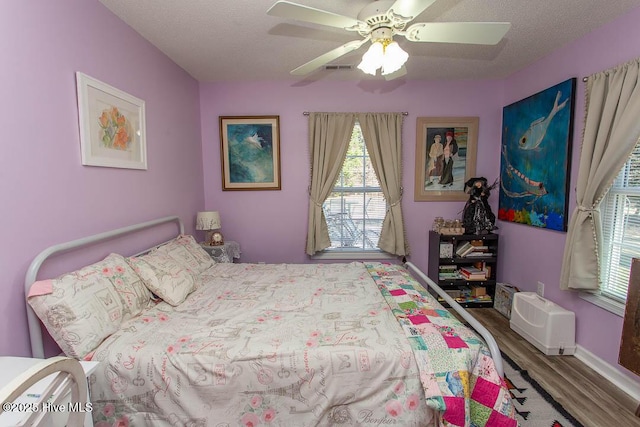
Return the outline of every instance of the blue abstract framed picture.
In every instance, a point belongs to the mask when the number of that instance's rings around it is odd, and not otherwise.
[[[222,116],[219,118],[220,124],[222,176],[223,190],[280,190],[280,150],[279,127],[279,116],[251,116],[241,117]]]
[[[573,118],[574,112],[576,79],[572,78],[503,108],[503,118],[498,219],[558,231],[567,231],[567,225],[571,147],[573,136]]]

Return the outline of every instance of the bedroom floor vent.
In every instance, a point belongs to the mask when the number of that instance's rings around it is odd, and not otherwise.
[[[354,66],[352,65],[325,65],[324,68],[326,70],[353,70]]]
[[[546,355],[573,355],[576,349],[575,340],[575,313],[565,309],[533,292],[519,292],[514,294],[510,323],[510,328],[523,337]]]

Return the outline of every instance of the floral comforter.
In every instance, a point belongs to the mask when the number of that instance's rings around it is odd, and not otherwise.
[[[416,291],[400,266],[352,263],[348,264],[217,264],[203,274],[201,286],[176,308],[162,302],[126,324],[97,348],[92,358],[102,362],[90,379],[94,425],[213,426],[296,426],[375,425],[421,426],[442,425],[484,425],[515,426],[509,398],[482,343],[450,316],[418,286]]]

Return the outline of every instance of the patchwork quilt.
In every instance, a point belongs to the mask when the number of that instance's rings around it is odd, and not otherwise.
[[[506,384],[497,372],[487,346],[469,329],[463,326],[449,311],[445,309],[403,268],[394,265],[366,264],[369,271],[402,327],[411,345],[420,372],[420,376],[428,406],[440,412],[443,425],[460,426],[517,426],[514,408]]]
[[[177,307],[161,302],[139,316],[124,323],[121,329],[103,342],[90,357],[102,363],[90,378],[95,427],[118,425],[191,426],[295,426],[378,425],[418,426],[458,425],[516,426],[507,389],[497,374],[485,346],[421,288],[402,267],[377,263],[321,264],[226,264],[216,264],[202,275],[202,284]]]

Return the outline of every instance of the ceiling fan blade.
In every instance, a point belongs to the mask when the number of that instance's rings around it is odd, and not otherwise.
[[[401,68],[394,72],[390,74],[384,75],[385,80],[390,81],[403,76],[407,74],[407,70],[404,64]]]
[[[291,71],[290,74],[295,75],[305,75],[310,73],[320,67],[340,57],[357,49],[370,39],[366,38],[362,40],[351,41],[314,59]]]
[[[393,14],[402,16],[410,20],[414,19],[435,2],[435,0],[396,0],[394,4],[389,8],[389,13],[393,12]]]
[[[345,29],[351,27],[361,24],[357,19],[302,5],[286,1],[277,1],[267,12],[268,15],[291,19]]]
[[[405,35],[406,39],[410,41],[417,42],[455,43],[493,45],[497,44],[504,36],[510,28],[511,24],[504,22],[434,22],[430,23],[416,23],[407,28]]]

